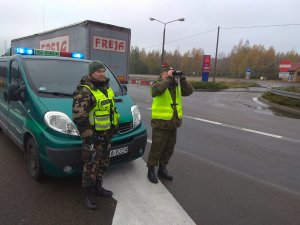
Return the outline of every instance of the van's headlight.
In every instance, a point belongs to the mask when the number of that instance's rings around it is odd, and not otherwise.
[[[131,107],[131,111],[133,119],[133,128],[137,127],[141,122],[141,115],[137,105],[135,105]]]
[[[61,112],[55,111],[50,111],[46,113],[45,114],[44,119],[47,125],[53,129],[60,132],[71,135],[79,136],[79,133],[75,125],[70,119],[67,115]]]

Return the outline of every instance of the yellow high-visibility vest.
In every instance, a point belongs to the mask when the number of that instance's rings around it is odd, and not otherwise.
[[[94,108],[89,112],[89,120],[90,124],[95,126],[95,130],[98,131],[102,131],[107,130],[111,128],[111,124],[116,126],[119,122],[119,118],[120,116],[115,106],[114,98],[114,94],[113,90],[109,87],[107,90],[108,97],[106,97],[99,89],[95,90],[91,89],[88,85],[80,85],[89,89],[94,96],[96,100],[96,104]]]
[[[173,100],[171,96],[170,92],[167,88],[165,91],[162,95],[157,96],[153,98],[152,107],[152,119],[154,119],[171,120],[173,116],[174,112],[174,107],[176,107],[178,118],[182,119],[182,102],[181,89],[177,85],[176,90],[176,102],[173,102]]]

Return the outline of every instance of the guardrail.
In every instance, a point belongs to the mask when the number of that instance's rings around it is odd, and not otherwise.
[[[277,95],[293,98],[296,99],[300,99],[300,94],[292,92],[285,91],[273,88],[272,89],[271,87],[270,92]]]

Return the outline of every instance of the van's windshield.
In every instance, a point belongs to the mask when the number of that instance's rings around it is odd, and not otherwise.
[[[46,94],[53,94],[57,96],[71,96],[75,90],[81,79],[84,75],[88,74],[88,61],[74,61],[68,60],[46,59],[40,59],[24,58],[25,66],[27,73],[27,77],[29,81],[35,90],[35,91]],[[109,85],[113,89],[116,96],[123,95],[122,89],[114,76],[108,68],[106,70],[106,76],[110,78]]]

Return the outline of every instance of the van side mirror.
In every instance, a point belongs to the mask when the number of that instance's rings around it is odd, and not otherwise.
[[[122,88],[127,92],[128,92],[127,87],[127,85],[123,84],[122,83]]]
[[[8,90],[8,97],[9,101],[19,101],[24,102],[25,100],[24,96],[25,92],[25,85],[21,85],[11,84]]]

